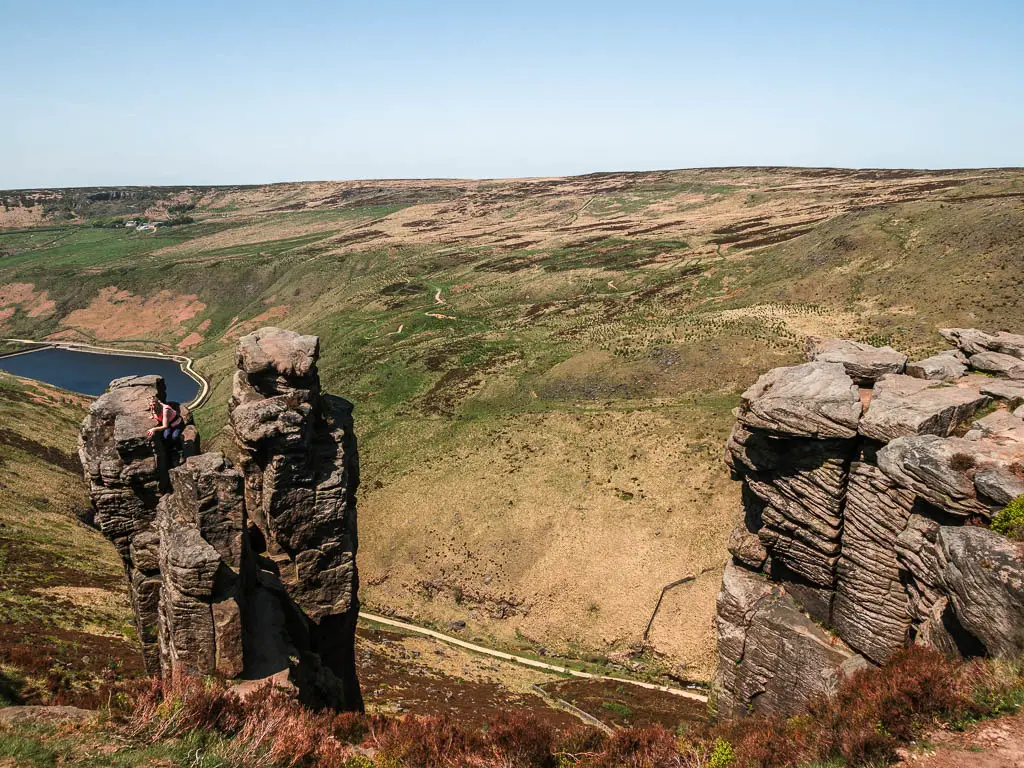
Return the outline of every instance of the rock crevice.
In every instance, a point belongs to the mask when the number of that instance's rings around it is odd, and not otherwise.
[[[960,347],[914,364],[895,350],[833,339],[811,339],[807,345],[809,363],[770,371],[743,394],[725,456],[735,478],[743,482],[744,521],[730,537],[731,563],[727,568],[718,607],[720,665],[717,683],[723,714],[739,714],[751,708],[789,714],[799,712],[810,695],[827,691],[835,676],[863,664],[880,664],[909,642],[928,644],[953,654],[1019,655],[1024,649],[1021,622],[1024,557],[1020,546],[985,527],[1000,508],[1024,490],[1024,421],[1014,412],[1022,396],[1012,363],[994,367],[991,354],[1023,360],[1024,337],[952,328],[941,333]],[[972,373],[970,369],[1003,374],[1001,380]],[[739,609],[757,602],[758,610]]]

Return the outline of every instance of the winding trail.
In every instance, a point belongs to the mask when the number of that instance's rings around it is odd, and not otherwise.
[[[63,342],[39,341],[26,339],[6,338],[0,341],[36,345],[33,349],[15,353],[22,354],[48,348],[88,352],[100,354],[112,353],[126,356],[168,359],[173,360],[178,363],[186,374],[200,385],[200,391],[194,399],[186,405],[189,409],[199,408],[208,398],[210,391],[210,385],[207,379],[195,370],[193,358],[183,355],[178,355],[145,350],[134,350],[99,346],[78,342]]]
[[[555,665],[473,644],[436,631],[386,617],[360,611],[359,615],[367,620],[419,634],[479,653],[535,668],[580,678],[621,683],[658,691],[707,703],[708,696],[689,690],[624,678],[594,674]]]

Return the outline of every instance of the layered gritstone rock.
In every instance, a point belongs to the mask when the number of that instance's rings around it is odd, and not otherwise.
[[[844,525],[833,621],[839,635],[874,662],[881,663],[906,643],[911,619],[909,601],[901,580],[895,548],[896,539],[905,527],[913,505],[913,494],[893,484],[878,468],[867,462],[854,462],[850,472],[844,512]]]
[[[240,340],[238,358],[240,369],[230,406],[232,429],[242,454],[238,468],[221,453],[195,454],[199,435],[189,425],[182,464],[170,469],[166,447],[145,432],[153,423],[146,408],[150,395],[163,395],[163,381],[156,376],[113,381],[110,392],[97,400],[83,424],[79,448],[99,526],[124,559],[148,670],[155,674],[214,674],[236,680],[243,693],[271,680],[310,705],[359,710],[362,702],[354,665],[354,630],[357,611],[355,490],[358,483],[358,463],[350,404],[322,394],[316,368],[319,339],[276,329],[263,329]]]
[[[358,577],[355,561],[357,546],[355,491],[358,485],[358,459],[350,404],[340,398],[322,395],[316,365],[319,355],[319,338],[266,327],[240,340],[229,414],[231,429],[240,454],[245,483],[246,506],[268,559],[274,563],[284,589],[311,620],[311,640],[325,664],[342,681],[346,700],[362,706],[354,665],[354,636],[358,610]]]
[[[942,334],[960,347],[913,364],[893,349],[831,339],[810,339],[807,364],[769,371],[743,394],[725,459],[743,486],[744,521],[729,538],[731,558],[718,608],[720,652],[719,693],[727,712],[756,708],[793,715],[809,695],[823,690],[853,654],[880,665],[908,642],[927,644],[952,655],[1018,655],[1021,651],[1024,569],[1020,545],[983,527],[1009,502],[1024,493],[1024,391],[1014,378],[1017,364],[1024,362],[1024,336],[948,328]],[[811,672],[789,669],[793,648],[808,656]],[[826,638],[844,651],[837,656],[817,651],[817,643]],[[970,372],[968,368],[1004,374],[1001,379]]]
[[[219,674],[228,678],[240,677],[244,671],[244,656],[242,644],[243,565],[251,565],[245,535],[245,512],[241,474],[219,452],[189,458],[184,465],[171,470],[173,493],[163,498],[158,506],[161,588],[160,598],[161,666],[165,676],[180,671],[198,675]]]
[[[815,619],[827,623],[830,619],[836,567],[840,554],[841,514],[847,473],[856,449],[855,438],[862,407],[858,389],[840,362],[814,362],[768,372],[743,394],[736,424],[728,442],[726,459],[735,474],[743,479],[746,522],[733,537],[737,543],[755,533],[768,556],[762,559],[776,576],[790,583],[790,590]]]
[[[737,565],[727,565],[717,605],[717,626],[720,661],[716,681],[719,714],[726,716],[738,716],[752,711],[765,713],[798,711],[809,696],[833,692],[842,674],[864,666],[864,660],[806,616],[783,587]]]
[[[159,534],[156,522],[158,502],[168,486],[168,452],[160,437],[149,437],[146,432],[155,425],[147,404],[152,396],[166,399],[165,382],[160,376],[134,376],[111,381],[108,392],[94,401],[84,422],[79,437],[79,455],[90,490],[96,524],[117,549],[125,568],[133,610],[147,670],[153,674],[159,672],[158,613],[160,584],[159,563]],[[198,449],[198,436],[191,424],[187,424],[189,451]]]

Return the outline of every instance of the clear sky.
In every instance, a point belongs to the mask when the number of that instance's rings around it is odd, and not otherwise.
[[[531,176],[727,165],[788,165],[864,167],[1024,166],[1024,0],[851,0],[572,1],[295,2],[0,0],[0,188],[133,184],[216,184],[350,178]]]

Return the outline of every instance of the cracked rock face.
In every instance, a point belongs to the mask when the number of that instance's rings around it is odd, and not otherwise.
[[[358,460],[351,405],[340,398],[322,395],[316,365],[319,353],[319,339],[282,330],[265,328],[240,340],[229,417],[245,480],[246,507],[266,546],[265,557],[275,564],[281,586],[309,618],[313,645],[319,648],[324,664],[343,681],[346,698],[360,701],[354,666],[354,635],[358,609],[358,576],[355,560],[357,543],[355,495],[359,479]]]
[[[859,384],[867,386],[888,374],[902,374],[906,368],[909,357],[889,347],[876,347],[863,343],[841,339],[809,337],[806,344],[806,352],[809,360],[843,364],[846,374]]]
[[[147,406],[151,396],[166,397],[164,380],[158,376],[138,376],[112,380],[108,392],[96,399],[83,423],[79,438],[79,452],[95,512],[95,523],[118,550],[125,568],[136,625],[147,670],[152,673],[159,672],[158,613],[160,584],[159,563],[159,536],[156,519],[158,503],[167,486],[167,450],[159,438],[151,438],[146,433],[154,424]],[[188,425],[194,443],[198,441],[193,428]]]
[[[719,711],[724,716],[739,716],[749,712],[768,713],[799,711],[807,697],[817,694],[827,694],[835,690],[841,675],[862,666],[862,659],[804,614],[785,590],[760,576],[735,565],[728,565],[725,571],[717,609],[717,620],[720,661],[716,683]]]
[[[361,711],[362,701],[354,664],[354,633],[357,610],[355,490],[358,484],[358,462],[350,404],[322,394],[316,367],[319,339],[268,327],[241,339],[230,422],[242,457],[238,467],[220,453],[198,454],[198,434],[189,425],[183,464],[169,470],[166,447],[144,433],[153,424],[146,409],[150,395],[163,393],[163,381],[157,377],[138,377],[112,382],[110,391],[95,402],[80,435],[80,451],[100,529],[116,546],[124,561],[147,667],[152,674],[217,674],[237,681],[244,692],[270,679],[310,705]]]
[[[952,655],[1020,655],[1022,645],[1024,565],[1020,546],[983,527],[1008,502],[1024,493],[1024,421],[1018,412],[1024,393],[1012,376],[1024,357],[1024,336],[949,328],[942,334],[960,347],[901,369],[907,359],[894,351],[834,340],[811,340],[812,363],[769,371],[744,393],[726,449],[726,461],[743,486],[744,520],[729,539],[732,563],[727,570],[718,606],[720,668],[717,685],[727,712],[752,708],[793,715],[854,657],[879,665],[907,643],[925,643]],[[818,632],[849,653],[821,654],[808,638]],[[789,668],[794,647],[811,659],[809,671]],[[968,372],[969,367],[1003,373],[998,379]]]

